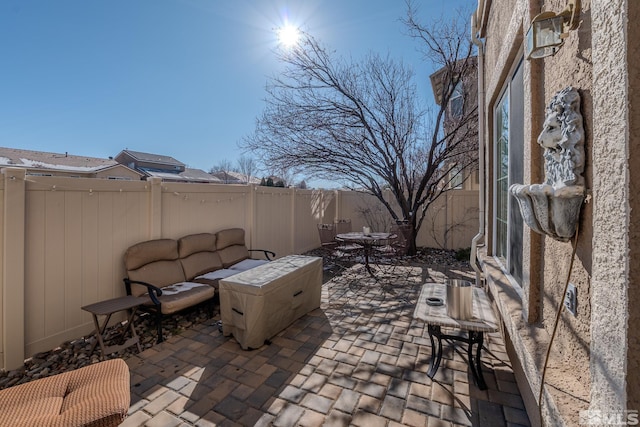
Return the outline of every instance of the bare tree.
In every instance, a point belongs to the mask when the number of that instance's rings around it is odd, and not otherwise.
[[[232,163],[227,159],[222,159],[212,168],[210,169],[209,173],[221,179],[225,184],[229,184],[232,180],[232,176],[228,173],[232,170]]]
[[[292,186],[294,182],[296,174],[295,169],[291,168],[287,169],[288,168],[276,167],[276,176],[280,178],[280,182],[284,185],[281,186],[287,187]],[[276,182],[276,186],[278,186],[277,184]]]
[[[254,176],[258,169],[257,163],[255,161],[252,157],[244,156],[244,155],[237,159],[237,166],[238,172],[245,176],[248,184],[250,184],[251,180]]]
[[[477,117],[475,108],[468,108],[445,127],[446,110],[454,91],[471,66],[472,45],[466,36],[466,28],[451,23],[429,28],[419,25],[414,18],[415,12],[409,3],[407,23],[411,35],[422,41],[431,61],[446,70],[439,77],[442,89],[439,106],[432,116],[427,117],[426,110],[420,107],[413,74],[403,64],[373,53],[359,63],[337,58],[309,34],[304,34],[298,46],[277,52],[278,58],[284,65],[282,73],[270,79],[267,89],[266,108],[257,122],[255,132],[243,140],[244,148],[261,157],[263,163],[283,169],[304,172],[307,176],[348,182],[351,188],[375,195],[396,221],[411,224],[410,254],[416,254],[415,237],[431,204],[443,193],[451,188],[452,171],[464,170],[477,161]],[[385,188],[391,189],[396,203],[387,201],[382,195]]]

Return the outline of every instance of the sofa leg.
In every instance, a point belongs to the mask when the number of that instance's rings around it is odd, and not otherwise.
[[[208,306],[208,312],[209,318],[212,318],[214,314],[214,310],[215,306],[214,298],[211,298],[209,303]]]
[[[162,325],[162,314],[159,310],[156,314],[157,333],[158,337],[157,339],[157,343],[159,343],[163,342]]]

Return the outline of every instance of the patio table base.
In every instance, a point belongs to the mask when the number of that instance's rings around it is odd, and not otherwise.
[[[430,379],[434,377],[440,365],[442,357],[442,339],[467,343],[467,361],[476,385],[482,390],[488,389],[482,374],[481,352],[484,342],[484,332],[498,332],[497,322],[485,291],[477,287],[473,287],[472,302],[473,317],[466,319],[460,319],[449,316],[447,308],[447,285],[438,283],[425,283],[422,288],[414,313],[414,318],[421,320],[426,324],[430,339],[432,352],[430,368],[427,374]],[[461,335],[448,335],[442,333],[441,328],[451,328]],[[434,305],[428,303],[434,299],[442,300],[441,304]],[[474,345],[478,345],[475,352]]]
[[[442,334],[440,325],[434,325],[428,324],[428,330],[431,343],[432,353],[430,364],[430,368],[427,374],[429,378],[433,378],[437,371],[441,362],[442,354],[442,339],[459,341],[467,343],[467,354],[468,364],[474,379],[479,389],[486,390],[487,388],[482,372],[481,353],[483,345],[484,339],[482,331],[468,331],[468,337],[454,335]],[[477,349],[474,359],[473,352],[473,345],[477,343]]]

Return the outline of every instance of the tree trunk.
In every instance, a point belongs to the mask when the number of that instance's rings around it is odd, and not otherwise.
[[[409,255],[413,256],[417,254],[417,244],[416,242],[417,238],[416,225],[415,216],[413,216],[411,221],[410,222],[410,227],[408,228],[409,238],[408,240],[409,244],[408,251],[408,255]]]
[[[414,221],[404,220],[396,220],[397,224],[403,236],[406,243],[406,255],[412,256],[417,254],[417,249],[416,238],[417,234],[415,231],[415,224],[411,223]]]

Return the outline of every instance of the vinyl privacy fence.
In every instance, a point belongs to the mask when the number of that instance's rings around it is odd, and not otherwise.
[[[270,249],[280,256],[309,251],[319,246],[317,223],[330,223],[337,219],[350,218],[356,230],[367,224],[375,230],[388,229],[392,221],[375,198],[356,192],[328,190],[308,190],[267,187],[162,182],[155,178],[149,181],[122,181],[99,179],[29,176],[20,168],[3,169],[0,181],[0,261],[0,369],[14,369],[22,365],[25,357],[56,347],[64,342],[93,332],[93,319],[80,307],[95,302],[124,295],[124,268],[122,257],[128,247],[141,241],[160,238],[179,238],[188,234],[216,231],[232,227],[245,228],[248,247]],[[468,247],[477,229],[478,192],[461,190],[441,199],[419,235],[418,244],[422,246],[456,248]]]

